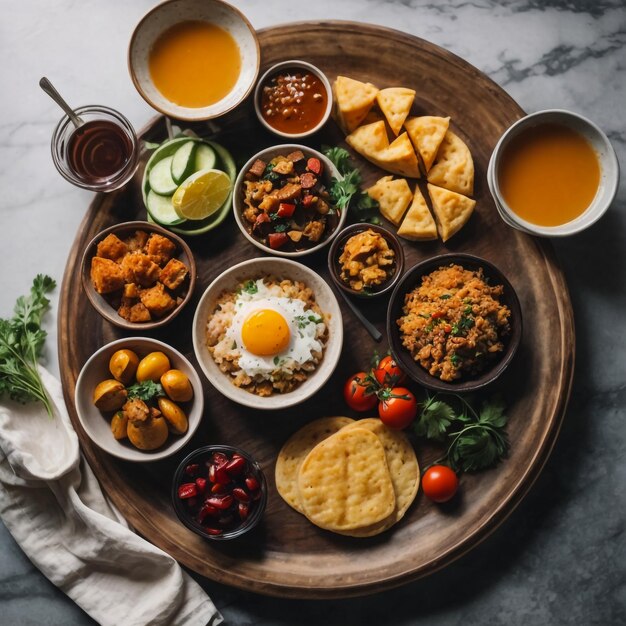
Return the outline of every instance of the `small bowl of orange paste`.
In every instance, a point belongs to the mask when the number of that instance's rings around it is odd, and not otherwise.
[[[492,154],[487,174],[489,187],[501,217],[509,225],[528,234],[550,237],[568,236],[588,228],[606,212],[615,197],[619,181],[619,165],[613,148],[604,132],[589,120],[577,114],[563,110],[545,110],[526,116],[511,126],[501,137]]]
[[[128,61],[131,78],[140,95],[155,109],[168,116],[185,121],[199,121],[211,119],[227,113],[241,103],[251,91],[258,75],[260,63],[259,43],[255,31],[245,16],[232,6],[219,0],[167,0],[147,13],[135,28],[129,44]]]
[[[262,124],[274,134],[287,138],[303,138],[316,132],[328,121],[332,108],[332,91],[329,81],[321,70],[310,63],[298,60],[289,60],[270,67],[259,80],[255,89],[254,100],[256,114]]]

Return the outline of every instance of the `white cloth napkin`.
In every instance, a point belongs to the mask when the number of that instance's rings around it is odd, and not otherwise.
[[[50,419],[41,403],[20,404],[9,401],[0,404],[0,515],[7,528],[33,563],[58,587],[101,624],[115,626],[154,625],[217,626],[223,619],[210,599],[173,558],[132,532],[117,510],[106,500],[92,471],[81,455],[77,439],[65,407],[60,383],[42,367],[40,373],[55,409],[55,417]]]

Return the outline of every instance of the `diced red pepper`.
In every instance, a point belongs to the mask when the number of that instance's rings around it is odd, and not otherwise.
[[[318,158],[312,157],[307,160],[307,169],[312,172],[318,177],[322,175],[323,167],[321,162]]]
[[[256,228],[262,224],[270,221],[270,217],[266,214],[268,213],[263,212],[258,215],[252,228]]]
[[[184,483],[179,486],[178,490],[178,494],[179,498],[184,499],[195,497],[198,493],[196,483]]]
[[[292,216],[295,210],[296,205],[291,203],[280,203],[277,212],[277,216],[283,218],[287,218]]]
[[[452,328],[450,324],[445,324],[444,327],[444,332],[449,333],[451,332]]]
[[[207,480],[205,478],[200,477],[196,478],[195,483],[197,487],[199,493],[204,493],[206,489]]]
[[[309,193],[307,193],[307,194],[303,196],[301,201],[304,207],[310,207],[313,202],[314,196]]]
[[[282,247],[289,239],[288,235],[285,233],[271,233],[268,237],[270,248],[274,249],[278,249]]]
[[[436,311],[438,312],[434,312],[431,316],[432,319],[436,319],[441,318],[445,316],[445,313],[441,311]]]

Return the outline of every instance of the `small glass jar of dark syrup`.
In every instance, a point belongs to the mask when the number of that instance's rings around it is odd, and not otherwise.
[[[75,109],[75,113],[84,121],[77,129],[67,116],[63,117],[55,129],[52,140],[52,158],[59,172],[70,182],[80,187],[94,191],[112,191],[120,188],[130,180],[136,171],[139,160],[139,143],[133,127],[123,115],[112,109],[102,106],[86,106]]]

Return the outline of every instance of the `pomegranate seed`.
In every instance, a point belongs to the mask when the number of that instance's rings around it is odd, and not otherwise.
[[[195,483],[200,494],[204,493],[206,489],[207,480],[204,478],[199,477],[195,479]]]
[[[249,502],[250,498],[249,494],[242,488],[241,487],[237,487],[232,490],[232,494],[236,500],[240,501],[241,502]]]
[[[208,477],[211,482],[213,483],[217,482],[215,480],[215,467],[212,463],[211,465],[209,465]]]
[[[230,476],[226,472],[226,466],[217,468],[216,469],[214,474],[215,478],[214,482],[220,484],[226,484],[230,482]]]
[[[197,464],[190,464],[186,466],[184,471],[185,473],[186,474],[190,476],[194,476],[198,473],[199,469],[199,465]]]
[[[225,495],[221,497],[213,497],[209,498],[204,502],[207,504],[221,510],[224,510],[230,507],[233,503],[233,497],[230,495]]]
[[[225,494],[226,492],[226,486],[222,484],[217,483],[217,484],[212,485],[211,489],[211,493],[214,494]]]
[[[231,458],[233,460],[239,458],[245,458],[240,455],[241,454],[235,453],[234,452]]]
[[[249,514],[249,505],[242,502],[241,501],[238,505],[238,511],[240,518],[242,521],[246,520]]]
[[[228,457],[223,453],[219,452],[215,452],[212,456],[212,462],[218,467],[227,463],[228,461]]]
[[[207,504],[204,504],[198,513],[197,520],[199,523],[203,523],[204,519],[208,516],[214,517],[218,515],[219,511],[214,507]]]
[[[241,457],[237,457],[232,459],[224,468],[227,473],[231,475],[237,475],[241,473],[244,469],[246,465],[245,459]]]
[[[189,508],[195,508],[198,504],[198,499],[194,497],[192,497],[185,500]]]
[[[246,477],[245,482],[246,485],[250,491],[254,491],[258,490],[260,486],[259,483],[255,477],[250,475],[251,476]]]
[[[208,527],[204,527],[204,530],[207,534],[212,535],[221,535],[223,531],[220,529]]]
[[[197,488],[195,483],[186,483],[179,486],[178,490],[178,494],[179,498],[184,499],[193,497],[197,495]]]

